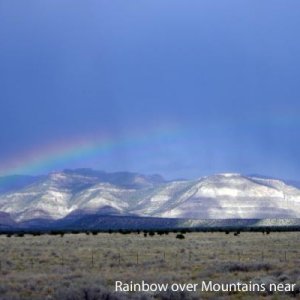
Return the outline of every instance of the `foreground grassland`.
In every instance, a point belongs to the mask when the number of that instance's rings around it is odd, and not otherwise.
[[[158,235],[144,237],[144,234],[131,233],[126,235],[118,233],[100,233],[96,235],[78,234],[32,236],[28,235],[21,237],[14,236],[8,237],[4,235],[0,236],[0,300],[16,299],[55,299],[59,300],[92,299],[217,299],[290,299],[299,297],[300,275],[300,232],[263,234],[259,233],[242,233],[238,236],[222,233],[188,233],[183,240],[176,239],[176,234]],[[179,282],[185,283],[190,282],[198,283],[211,280],[218,283],[235,282],[288,282],[297,284],[295,293],[279,293],[261,292],[256,294],[240,292],[231,293],[196,292],[175,293],[170,292],[149,294],[134,293],[128,294],[114,293],[115,280],[140,282],[143,280],[150,283],[164,282],[168,283]]]

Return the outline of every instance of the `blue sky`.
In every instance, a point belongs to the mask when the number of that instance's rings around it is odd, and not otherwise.
[[[41,173],[65,168],[88,167],[110,171],[123,170],[162,174],[169,178],[183,177],[190,178],[220,172],[256,173],[285,178],[300,179],[299,153],[300,111],[300,2],[296,0],[274,1],[220,1],[136,0],[92,1],[62,0],[26,1],[0,0],[0,173],[4,175],[21,169],[23,173]],[[114,146],[106,151],[69,159],[53,159],[57,153],[46,152],[52,157],[50,165],[46,154],[42,157],[39,167],[32,172],[32,152],[37,153],[54,148],[54,152],[58,145],[91,136],[100,143],[103,135],[108,136]],[[118,141],[133,137],[136,142],[123,144]],[[156,137],[159,131],[167,132],[166,138]],[[72,147],[83,147],[75,143]]]

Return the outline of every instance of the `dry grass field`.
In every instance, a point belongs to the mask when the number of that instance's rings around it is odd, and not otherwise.
[[[188,233],[183,240],[177,239],[175,232],[167,235],[157,235],[144,237],[143,233],[122,234],[118,233],[81,234],[49,235],[34,236],[30,235],[8,237],[4,235],[0,236],[0,300],[16,299],[49,299],[62,300],[85,299],[89,300],[106,299],[265,299],[290,299],[299,297],[300,277],[300,232],[263,234],[259,233],[242,233],[238,236],[222,233]],[[285,283],[296,283],[295,292],[279,293],[273,293],[268,291],[256,293],[234,292],[204,292],[199,290],[195,292],[129,293],[114,293],[115,280],[139,282],[143,280],[149,283],[163,282],[168,283],[199,283],[210,280],[220,283],[244,282]]]

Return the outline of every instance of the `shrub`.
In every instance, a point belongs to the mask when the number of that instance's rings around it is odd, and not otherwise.
[[[178,239],[185,239],[185,236],[182,234],[177,234],[176,237]]]
[[[33,236],[40,236],[41,234],[41,232],[33,232]]]
[[[251,263],[231,262],[223,264],[220,268],[221,268],[223,272],[245,272],[264,271],[268,271],[272,269],[273,268],[271,264],[267,263],[254,263],[256,262]]]
[[[118,293],[112,292],[101,286],[99,287],[91,287],[73,288],[75,287],[61,289],[57,291],[54,297],[55,300],[125,300],[130,299],[142,300],[152,299],[145,294],[139,294],[128,296],[124,293]]]
[[[185,291],[177,292],[168,291],[166,292],[162,292],[156,295],[157,299],[166,300],[196,300],[200,298],[193,292],[189,292]]]

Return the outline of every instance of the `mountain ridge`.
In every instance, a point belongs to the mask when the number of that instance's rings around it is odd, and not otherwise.
[[[205,219],[291,219],[300,218],[300,189],[277,179],[254,176],[247,176],[236,173],[221,173],[203,177],[193,180],[180,180],[168,181],[159,175],[145,175],[137,173],[123,172],[110,173],[88,169],[77,169],[54,172],[38,177],[26,184],[0,194],[0,212],[4,213],[2,223],[10,224],[39,221],[45,223],[74,217],[97,215],[115,217],[125,217],[129,220],[131,218],[184,219],[200,220]]]

